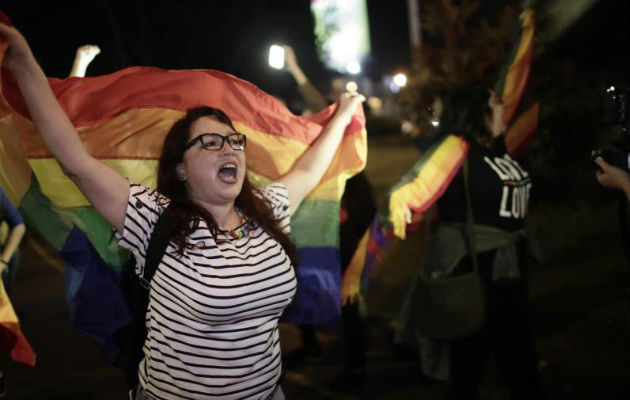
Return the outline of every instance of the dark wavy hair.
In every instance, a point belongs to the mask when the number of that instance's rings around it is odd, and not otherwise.
[[[169,235],[178,248],[178,252],[182,254],[185,248],[190,248],[186,238],[197,229],[201,220],[205,220],[212,235],[217,241],[218,225],[210,212],[192,202],[189,198],[184,182],[178,179],[176,173],[176,165],[182,162],[185,146],[190,141],[190,130],[195,121],[203,117],[209,117],[227,125],[235,130],[231,120],[223,111],[211,107],[203,106],[187,110],[186,116],[175,122],[165,138],[157,169],[157,191],[170,199],[172,205],[168,208],[174,222],[170,227]],[[241,191],[235,200],[235,204],[241,211],[247,220],[254,222],[282,246],[295,267],[298,263],[298,257],[295,245],[288,234],[282,231],[269,203],[262,195],[259,189],[253,187],[246,174]]]
[[[482,143],[487,143],[492,141],[492,134],[489,128],[487,119],[491,117],[492,111],[488,104],[490,86],[480,83],[475,83],[462,86],[444,93],[441,98],[443,105],[443,110],[440,117],[439,136],[454,134],[461,136],[468,141],[476,141]]]

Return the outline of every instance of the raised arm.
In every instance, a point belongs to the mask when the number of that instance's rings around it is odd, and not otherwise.
[[[321,111],[327,107],[328,103],[325,98],[314,86],[302,70],[297,60],[294,50],[289,45],[283,45],[286,57],[286,65],[285,69],[292,75],[297,85],[298,90],[305,101],[308,109],[314,113]]]
[[[97,211],[121,233],[123,229],[129,186],[128,181],[115,170],[90,156],[83,146],[71,122],[55,97],[42,70],[36,61],[25,39],[17,29],[0,23],[0,39],[6,39],[10,45],[3,64],[15,77],[34,123],[47,147],[60,164],[67,176],[72,179]]]
[[[345,93],[340,96],[338,110],[313,145],[304,153],[291,170],[279,180],[288,188],[291,214],[295,212],[304,198],[320,181],[330,164],[342,139],[346,127],[350,122],[353,114],[359,104],[365,101],[365,96],[355,93]]]
[[[101,51],[99,47],[95,45],[84,45],[77,48],[75,57],[72,68],[70,72],[69,77],[85,77],[86,71],[89,65],[93,60]]]

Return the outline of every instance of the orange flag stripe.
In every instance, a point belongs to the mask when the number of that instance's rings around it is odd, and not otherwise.
[[[517,157],[532,143],[535,138],[538,125],[539,113],[539,104],[538,102],[534,104],[517,119],[509,128],[505,135],[506,148],[509,154],[513,157]]]
[[[505,79],[505,86],[503,92],[504,111],[503,118],[508,124],[514,115],[525,88],[530,71],[532,62],[535,27],[534,13],[531,9],[523,12],[521,16],[522,24],[522,31],[518,49],[514,59],[511,64]]]

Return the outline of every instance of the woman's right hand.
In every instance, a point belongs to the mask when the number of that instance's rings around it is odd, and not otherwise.
[[[0,24],[0,39],[5,40],[9,43],[10,46],[5,56],[3,65],[12,73],[16,73],[24,69],[24,67],[30,63],[35,61],[34,57],[28,43],[22,34],[14,27],[1,23]]]
[[[365,97],[361,94],[356,92],[346,92],[341,94],[338,101],[339,105],[334,118],[339,118],[344,121],[345,125],[349,124],[359,104],[365,101]]]

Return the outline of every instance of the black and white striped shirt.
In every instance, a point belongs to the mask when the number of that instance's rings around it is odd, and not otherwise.
[[[216,242],[209,231],[204,220],[188,240],[197,247],[185,250],[183,257],[175,254],[176,246],[171,242],[150,284],[150,297],[146,317],[148,334],[144,347],[145,357],[139,367],[140,382],[144,389],[156,399],[265,399],[273,392],[281,373],[278,320],[285,307],[289,305],[296,291],[296,278],[289,259],[281,246],[260,228],[254,224],[242,238]],[[140,185],[132,184],[126,214],[123,233],[118,244],[134,253],[137,261],[136,272],[140,273],[143,269],[150,235],[168,199],[156,192]],[[288,192],[282,184],[276,183],[263,188],[264,197],[268,199],[281,226],[288,232],[290,219]]]

